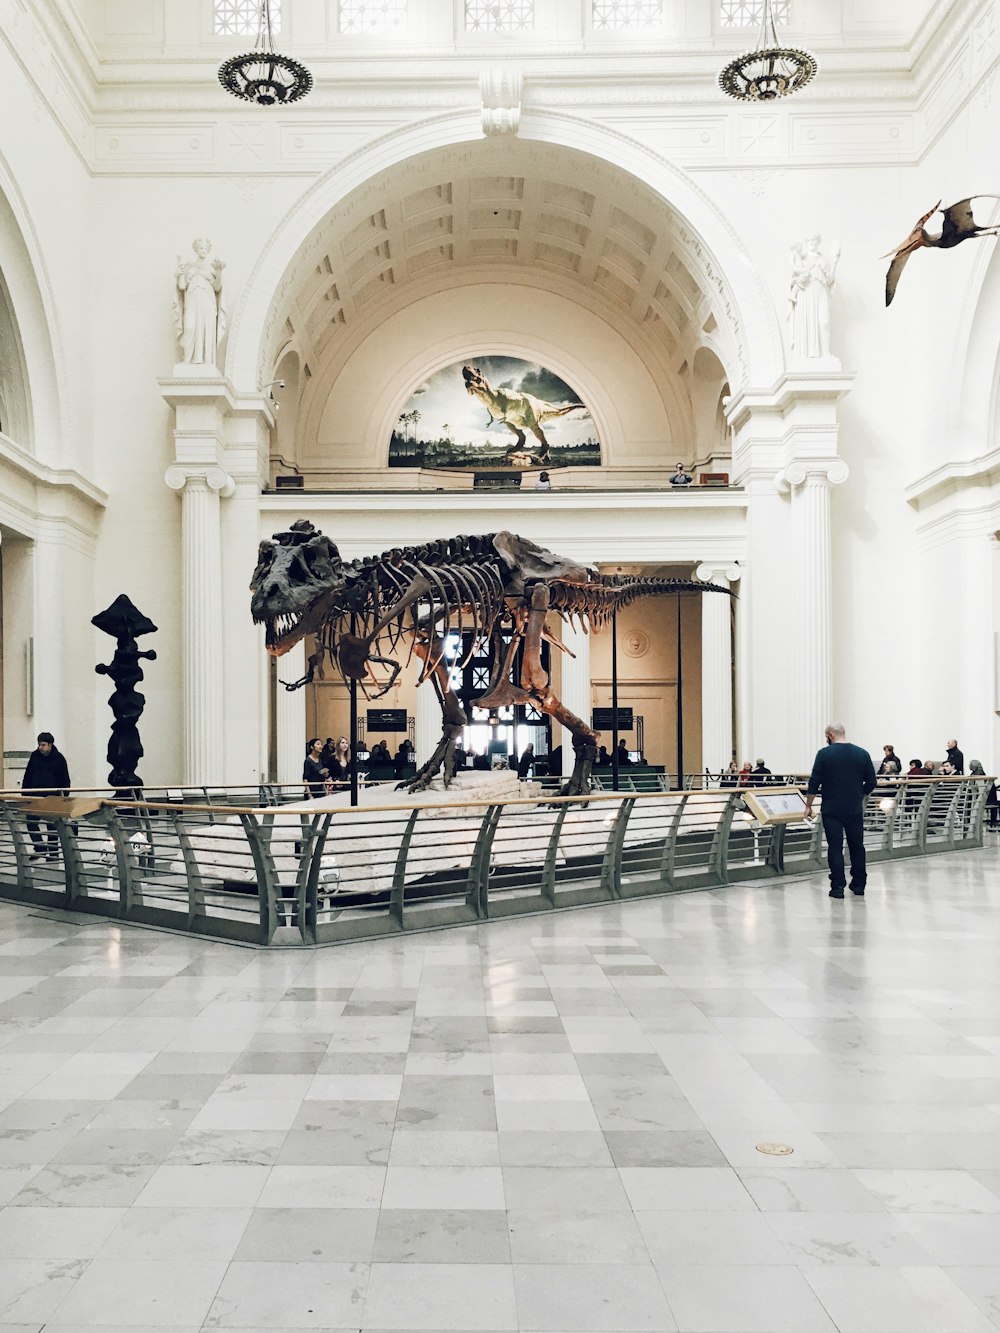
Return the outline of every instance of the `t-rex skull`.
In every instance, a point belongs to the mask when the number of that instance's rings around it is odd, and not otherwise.
[[[319,629],[330,606],[345,585],[342,560],[335,544],[306,520],[297,520],[288,531],[274,534],[272,541],[261,541],[258,552],[258,562],[251,581],[253,621],[265,624],[267,652],[280,657],[306,635]]]

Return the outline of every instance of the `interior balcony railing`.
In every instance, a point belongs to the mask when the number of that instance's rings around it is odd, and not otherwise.
[[[0,898],[259,946],[309,946],[682,891],[719,888],[743,880],[779,884],[784,876],[821,870],[825,853],[821,821],[763,825],[748,812],[739,789],[598,793],[584,799],[541,795],[496,803],[439,795],[394,803],[391,792],[378,804],[319,809],[314,802],[266,804],[257,788],[169,789],[130,802],[98,791],[36,797],[0,792]],[[900,779],[879,785],[865,804],[865,840],[872,862],[980,847],[992,778]]]

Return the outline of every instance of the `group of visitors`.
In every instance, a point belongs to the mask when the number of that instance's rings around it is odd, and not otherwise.
[[[308,740],[302,775],[308,798],[316,799],[350,782],[357,766],[358,756],[353,754],[347,736],[340,736],[335,743],[332,737],[327,737],[324,743],[317,736]],[[412,760],[413,744],[405,737],[393,758],[384,740],[376,742],[368,754],[368,764],[371,768],[392,767],[395,777],[400,777]]]
[[[763,758],[758,758],[753,766],[748,760],[740,767],[734,759],[728,767],[720,776],[720,786],[731,787],[763,785],[773,776],[772,771],[767,767]]]
[[[911,778],[937,776],[960,776],[965,774],[965,763],[963,754],[955,738],[947,742],[945,759],[941,762],[930,759],[923,761],[919,758],[910,759],[906,776]],[[896,754],[894,745],[887,744],[883,746],[883,758],[877,770],[877,776],[885,778],[899,775],[902,771],[902,762]],[[975,760],[970,762],[970,773],[975,773],[974,764],[980,773],[984,772],[981,763]]]

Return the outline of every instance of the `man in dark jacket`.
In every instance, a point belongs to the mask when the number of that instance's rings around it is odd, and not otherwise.
[[[66,759],[55,747],[53,734],[44,730],[37,736],[37,749],[30,755],[22,780],[22,790],[43,794],[68,793],[71,783]],[[46,843],[40,832],[41,820],[29,817],[26,822],[34,849],[30,859],[37,860],[46,855]],[[46,822],[46,828],[48,837],[47,848],[48,860],[58,860],[59,848],[56,825]]]
[[[957,739],[950,739],[947,744],[947,754],[945,763],[951,765],[950,773],[953,775],[964,775],[964,756],[962,751],[958,747]]]
[[[806,815],[810,816],[815,795],[822,795],[821,814],[828,847],[828,859],[832,898],[843,898],[846,881],[843,844],[846,834],[851,866],[851,892],[858,896],[864,896],[866,881],[866,861],[863,834],[863,810],[865,798],[876,787],[876,777],[871,756],[867,751],[846,741],[845,727],[840,723],[831,723],[825,728],[826,747],[817,752],[807,790]]]

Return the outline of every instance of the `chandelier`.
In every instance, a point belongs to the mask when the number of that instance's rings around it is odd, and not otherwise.
[[[258,15],[258,32],[253,52],[233,57],[223,63],[219,70],[219,79],[223,87],[234,96],[261,106],[285,105],[300,99],[312,89],[313,79],[308,69],[297,61],[278,53],[274,49],[269,0],[261,0]]]
[[[770,0],[763,0],[760,31],[755,49],[741,55],[729,63],[719,75],[719,83],[723,91],[730,96],[742,101],[769,101],[794,93],[807,84],[817,72],[817,62],[811,54],[803,51],[779,46]]]

